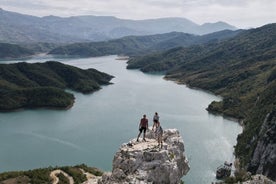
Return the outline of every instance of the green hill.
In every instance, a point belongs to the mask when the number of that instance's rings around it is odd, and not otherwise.
[[[74,101],[74,96],[71,94],[64,91],[66,89],[71,89],[79,92],[86,93],[95,92],[93,91],[99,90],[101,85],[107,85],[112,78],[111,76],[93,69],[83,70],[75,67],[52,61],[49,61],[45,63],[38,63],[30,64],[26,63],[6,64],[0,64],[0,111],[6,111],[21,108],[51,107],[58,108],[66,108],[71,106]]]
[[[257,148],[259,143],[264,137],[276,132],[275,128],[276,90],[276,24],[271,24],[258,28],[245,31],[230,39],[219,43],[214,43],[189,47],[190,48],[177,48],[164,52],[136,58],[129,61],[128,68],[139,68],[145,72],[166,72],[165,78],[195,87],[210,91],[224,97],[223,101],[219,102],[213,102],[209,105],[208,110],[214,113],[220,113],[224,115],[238,118],[243,120],[244,127],[244,131],[238,138],[238,142],[235,151],[243,166],[253,173],[259,172],[275,179],[275,172],[276,158],[272,155],[268,155],[267,150],[262,152]],[[265,139],[266,147],[275,146],[276,141],[274,136],[274,138]],[[255,155],[259,155],[260,158],[266,158],[261,161],[255,161]],[[264,122],[270,122],[266,126],[264,126]],[[276,153],[272,149],[272,153]]]
[[[194,35],[176,32],[161,34],[145,36],[129,36],[118,39],[102,42],[77,43],[64,46],[58,47],[50,51],[49,54],[57,55],[61,55],[78,56],[85,57],[100,56],[117,54],[118,55],[122,54],[131,56],[134,55],[140,55],[152,52],[160,51],[172,48],[179,46],[186,47],[191,45],[211,42],[215,42],[229,38],[234,36],[238,34],[242,30],[234,31],[227,30],[200,36]]]
[[[18,58],[30,56],[34,54],[34,52],[28,49],[22,47],[18,45],[5,43],[0,43],[0,57],[1,59],[12,58]]]
[[[83,183],[87,181],[87,177],[85,173],[89,173],[91,175],[98,176],[102,176],[103,173],[104,172],[96,168],[87,166],[85,164],[81,164],[81,165],[72,166],[54,167],[50,167],[46,168],[36,169],[25,171],[16,171],[0,173],[0,183],[3,184],[30,184],[28,183],[35,184],[40,184],[53,183],[53,179],[51,176],[52,171],[60,170],[64,172],[72,177],[75,183]],[[59,177],[59,182],[57,183],[69,183],[69,181],[67,177],[66,177],[62,174],[57,174],[58,179]]]

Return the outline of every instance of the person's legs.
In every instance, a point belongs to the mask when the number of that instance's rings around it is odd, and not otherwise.
[[[143,136],[143,140],[146,141],[145,137],[146,133],[146,128],[144,128],[143,131],[144,131]]]
[[[158,146],[161,146],[161,149],[163,145],[162,138],[162,134],[158,134],[158,139],[157,137],[158,142]]]
[[[142,129],[140,127],[139,131],[140,131],[137,138],[137,142],[139,142],[139,138],[142,132]]]
[[[163,146],[162,135],[161,133],[160,137],[161,149]]]
[[[152,130],[154,130],[154,127],[158,126],[157,125],[156,121],[154,121],[153,125]]]
[[[158,147],[160,144],[160,135],[159,134],[157,135]]]

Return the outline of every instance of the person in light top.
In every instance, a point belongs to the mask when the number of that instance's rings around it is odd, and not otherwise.
[[[153,131],[155,126],[156,128],[159,121],[159,116],[157,112],[155,112],[155,114],[153,118],[153,125],[152,129]]]
[[[160,124],[160,123],[159,121],[156,125],[156,131],[155,132],[158,144],[158,148],[160,146],[162,149],[163,145],[162,137],[163,135],[163,130]]]

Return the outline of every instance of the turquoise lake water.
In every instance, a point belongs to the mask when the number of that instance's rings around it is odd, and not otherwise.
[[[41,55],[24,62],[44,62],[48,60],[55,60],[82,68],[94,68],[114,76],[113,85],[104,86],[102,90],[86,95],[79,93],[74,93],[76,98],[74,106],[68,110],[49,110],[45,109],[31,110],[23,110],[7,113],[0,113],[0,172],[15,170],[22,170],[52,166],[74,165],[84,163],[90,166],[94,166],[106,171],[111,171],[113,156],[121,144],[137,136],[138,132],[138,123],[143,114],[146,114],[151,121],[155,111],[159,113],[163,128],[177,128],[183,137],[185,146],[185,153],[189,160],[191,168],[187,176],[182,177],[186,184],[208,184],[215,180],[215,169],[225,161],[233,161],[233,147],[236,143],[236,137],[242,130],[238,123],[209,113],[204,109],[214,100],[220,100],[220,98],[202,91],[190,89],[183,85],[178,85],[173,82],[164,80],[162,75],[155,75],[145,74],[137,70],[126,70],[126,61],[115,60],[116,56],[110,56],[93,58],[71,59],[53,58]],[[0,61],[0,63],[11,63],[20,61]]]

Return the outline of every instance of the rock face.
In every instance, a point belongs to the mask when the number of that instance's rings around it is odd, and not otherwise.
[[[184,144],[183,140],[180,135],[178,130],[174,129],[169,129],[164,131],[163,138],[163,148],[157,146],[158,144],[154,137],[154,131],[147,131],[146,142],[136,142],[136,139],[131,140],[129,143],[122,145],[115,155],[113,161],[113,168],[112,173],[105,173],[102,178],[99,182],[101,184],[112,184],[116,183],[121,184],[130,184],[128,183],[137,184],[151,183],[174,184],[179,184],[182,176],[186,175],[189,170],[188,160],[186,158],[184,154]]]
[[[254,174],[256,173],[258,174],[262,174],[270,178],[275,181],[276,179],[276,126],[276,110],[268,114],[267,114],[267,115],[263,124],[261,130],[259,134],[259,139],[252,158],[248,168],[248,170]]]
[[[241,184],[276,184],[276,182],[273,181],[262,175],[256,175],[252,176],[251,180],[246,181]]]

